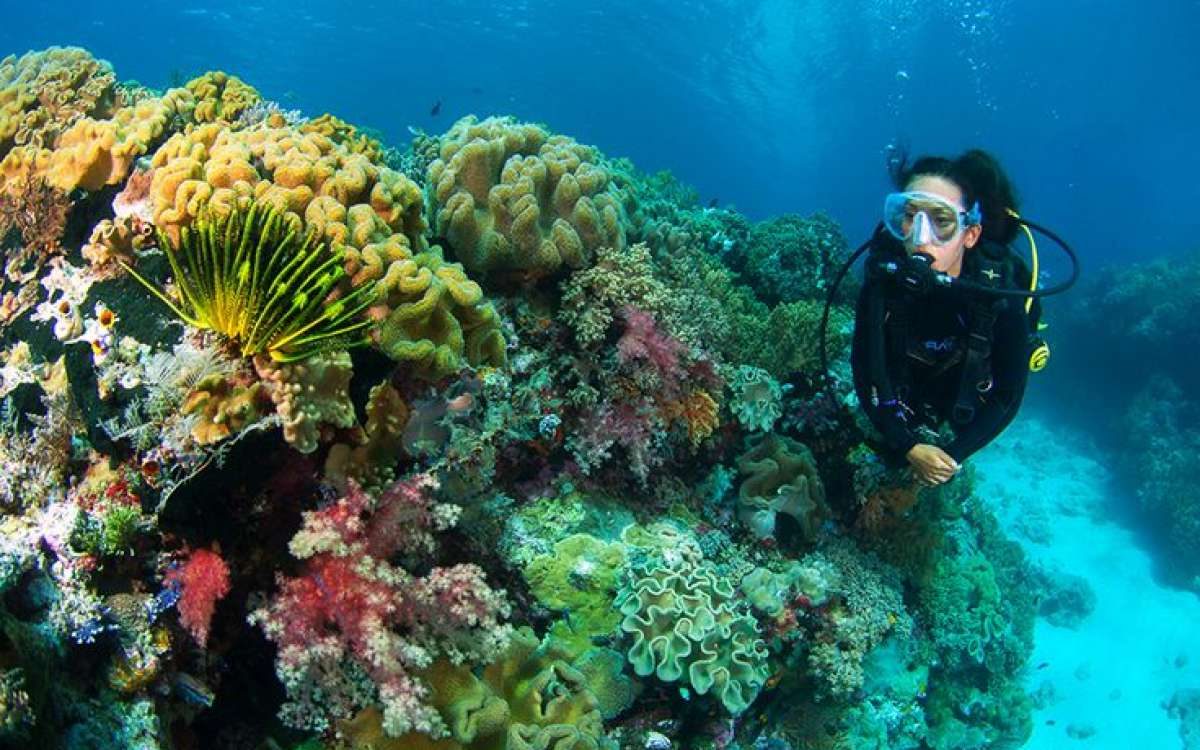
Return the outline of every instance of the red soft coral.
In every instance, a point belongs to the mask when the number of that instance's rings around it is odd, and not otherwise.
[[[217,552],[205,549],[196,549],[184,564],[167,572],[166,578],[167,584],[179,586],[180,592],[178,607],[181,623],[193,636],[201,646],[206,645],[212,618],[218,601],[229,593],[229,567]]]
[[[397,482],[377,500],[352,483],[347,495],[328,507],[304,514],[304,525],[289,544],[293,555],[306,561],[298,578],[279,577],[279,592],[251,617],[279,647],[277,670],[291,699],[282,712],[288,723],[301,728],[323,730],[375,700],[382,705],[384,730],[393,737],[414,730],[437,736],[446,732],[437,710],[427,704],[429,689],[413,675],[441,655],[456,661],[487,662],[501,650],[511,629],[500,621],[509,614],[503,591],[491,590],[480,567],[468,564],[432,568],[423,576],[412,575],[393,558],[430,557],[437,551],[434,533],[452,525],[458,508],[437,503],[428,491],[437,485],[428,475]],[[377,698],[360,690],[365,677]]]

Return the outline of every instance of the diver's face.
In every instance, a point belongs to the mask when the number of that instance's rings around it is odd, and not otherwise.
[[[935,270],[947,273],[956,277],[960,274],[966,249],[973,247],[978,241],[981,231],[980,226],[970,226],[946,243],[941,245],[930,243],[918,245],[906,243],[910,253],[917,252],[928,254],[934,258],[932,266]],[[964,198],[961,188],[952,181],[944,177],[935,175],[923,175],[915,178],[906,185],[905,190],[930,193],[942,197],[962,210]],[[912,229],[909,225],[903,227],[906,234]]]

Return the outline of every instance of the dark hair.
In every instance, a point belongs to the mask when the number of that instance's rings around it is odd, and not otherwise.
[[[903,152],[889,159],[889,171],[897,190],[904,190],[916,177],[929,175],[940,176],[950,180],[963,190],[965,206],[969,209],[977,200],[982,214],[983,238],[1008,245],[1015,239],[1020,225],[1008,214],[1006,209],[1019,210],[1015,188],[999,163],[992,155],[980,149],[971,149],[952,160],[935,156],[923,156],[908,164],[908,154]]]

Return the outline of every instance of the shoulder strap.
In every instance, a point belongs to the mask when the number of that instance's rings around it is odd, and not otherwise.
[[[965,348],[965,358],[952,418],[957,424],[965,424],[973,420],[979,396],[989,391],[993,385],[990,363],[994,325],[1000,306],[1004,304],[1003,298],[980,294],[972,294],[969,298],[969,331]],[[980,285],[1000,288],[1008,283],[1008,267],[1004,258],[981,253],[978,259],[975,282]]]

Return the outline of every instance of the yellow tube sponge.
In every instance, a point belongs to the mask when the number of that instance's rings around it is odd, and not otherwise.
[[[563,136],[551,135],[540,127],[505,118],[490,118],[481,122],[470,116],[456,123],[443,138],[440,158],[431,163],[428,171],[431,209],[435,216],[435,232],[445,237],[458,260],[472,272],[505,274],[537,278],[568,268],[584,268],[601,247],[623,249],[626,241],[626,222],[622,206],[623,198],[595,149]]]

